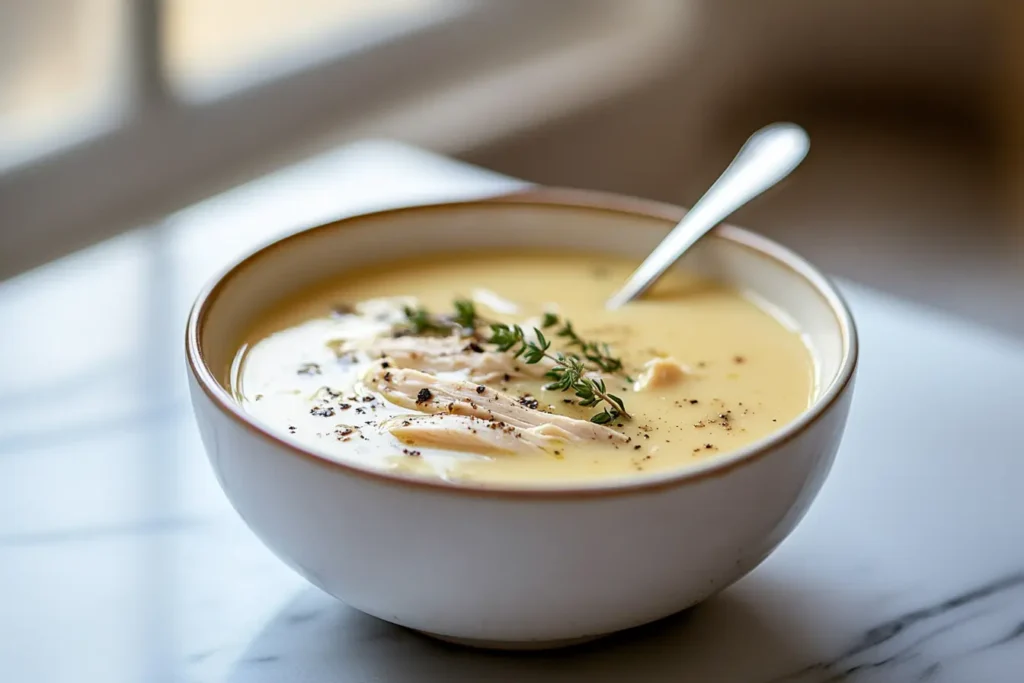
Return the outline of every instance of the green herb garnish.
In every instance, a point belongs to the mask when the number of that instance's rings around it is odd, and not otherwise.
[[[406,320],[405,324],[398,327],[397,332],[404,334],[424,335],[456,333],[467,336],[475,336],[477,327],[491,323],[477,314],[474,303],[469,300],[459,299],[454,302],[455,313],[450,315],[432,315],[422,306],[413,307],[407,306],[402,309]]]
[[[604,424],[620,417],[627,419],[631,418],[621,398],[608,393],[604,381],[585,377],[586,368],[580,358],[566,355],[560,352],[549,353],[551,343],[539,329],[533,329],[537,342],[527,341],[521,327],[517,325],[491,324],[491,336],[487,341],[496,345],[499,351],[513,353],[514,357],[521,358],[526,364],[535,364],[547,357],[556,365],[544,375],[552,381],[544,387],[549,390],[572,391],[579,399],[579,405],[585,407],[596,406],[603,402],[609,405],[590,418],[596,424]]]
[[[422,335],[455,333],[476,337],[479,326],[490,325],[491,335],[485,341],[496,346],[498,351],[511,353],[528,364],[536,364],[546,357],[556,364],[545,376],[552,381],[544,389],[575,393],[579,406],[590,407],[605,403],[600,412],[591,417],[591,422],[605,424],[617,418],[631,419],[621,398],[609,393],[603,380],[586,377],[586,360],[602,371],[610,373],[619,372],[624,368],[621,359],[614,357],[608,344],[583,340],[575,331],[571,323],[552,313],[544,313],[541,326],[546,329],[561,325],[556,331],[557,336],[566,340],[569,347],[579,349],[579,353],[550,352],[551,344],[540,329],[532,328],[537,342],[527,341],[523,329],[518,325],[508,325],[487,320],[478,314],[472,301],[458,298],[454,303],[455,314],[438,316],[430,314],[424,307],[404,307],[406,323],[397,330],[401,333]]]
[[[582,357],[597,366],[600,370],[610,373],[620,372],[623,368],[623,364],[620,358],[613,356],[610,346],[606,343],[587,341],[583,340],[575,331],[570,321],[565,320],[556,332],[557,336],[567,339],[567,345],[571,348],[579,348]],[[546,329],[556,326],[561,322],[559,317],[552,313],[545,313],[541,326]],[[627,375],[627,381],[633,381]]]
[[[475,309],[475,305],[472,301],[463,299],[458,299],[454,301],[455,314],[452,318],[453,323],[466,330],[475,331],[481,321]]]
[[[403,312],[406,318],[406,326],[400,328],[400,331],[409,334],[422,335],[434,333],[447,333],[452,330],[452,326],[446,323],[441,319],[431,316],[425,308],[420,306],[415,308],[407,306],[403,308]]]

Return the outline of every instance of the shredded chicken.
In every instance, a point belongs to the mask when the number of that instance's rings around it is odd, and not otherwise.
[[[346,343],[337,350],[340,356],[353,351],[362,351],[372,356],[385,358],[395,366],[401,368],[410,368],[432,373],[465,371],[472,382],[485,383],[508,377],[523,377],[540,378],[554,366],[553,362],[546,358],[537,364],[529,365],[515,358],[511,354],[485,350],[478,343],[455,336],[439,337],[408,336],[393,338],[387,337],[374,339],[361,343]]]
[[[431,414],[446,414],[468,416],[523,430],[533,430],[539,434],[564,440],[606,440],[622,443],[628,442],[627,437],[612,429],[591,422],[545,412],[529,407],[510,395],[480,384],[470,382],[446,380],[414,369],[376,367],[365,380],[391,402],[408,409]]]
[[[645,363],[643,370],[634,385],[634,391],[644,391],[650,389],[658,389],[676,385],[685,378],[689,372],[687,368],[673,358],[655,358]]]
[[[415,446],[487,454],[501,455],[527,451],[553,450],[567,441],[560,435],[553,435],[542,428],[523,429],[503,423],[468,416],[443,413],[443,414],[398,416],[384,421],[379,427],[383,431],[389,432],[404,443]]]

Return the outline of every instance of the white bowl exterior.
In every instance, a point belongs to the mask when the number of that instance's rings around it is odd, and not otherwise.
[[[292,451],[286,434],[272,439],[223,410],[192,374],[190,378],[197,421],[217,478],[242,518],[271,549],[314,584],[356,608],[387,621],[449,637],[493,641],[550,641],[602,634],[650,622],[697,603],[750,571],[789,533],[806,511],[831,466],[848,413],[852,382],[822,412],[791,437],[724,469],[648,488],[604,493],[491,494],[398,481],[335,465]],[[417,251],[448,250],[466,238],[468,225],[479,226],[469,246],[572,246],[585,230],[591,248],[643,252],[670,224],[641,216],[621,217],[575,209],[504,206],[504,210],[456,212],[432,209],[400,219],[373,217],[365,225],[308,234],[291,246],[279,245],[265,262],[233,275],[211,304],[204,334],[204,351],[212,368],[226,367],[241,328],[276,297],[286,295],[350,264],[377,257],[385,243],[392,258]],[[831,307],[805,280],[771,260],[721,239],[711,239],[691,261],[740,285],[754,285],[761,295],[788,312],[809,335],[819,359],[821,392],[836,380],[849,353]],[[422,229],[408,235],[410,216]],[[481,219],[490,217],[488,228],[480,231]]]
[[[247,524],[279,557],[320,588],[360,610],[390,622],[446,636],[495,641],[558,640],[612,632],[656,620],[701,601],[749,572],[789,533],[806,510],[828,472],[845,422],[849,392],[806,431],[755,461],[722,474],[653,491],[571,499],[488,497],[376,480],[298,456],[224,415],[193,379],[193,398],[202,436],[220,483]]]

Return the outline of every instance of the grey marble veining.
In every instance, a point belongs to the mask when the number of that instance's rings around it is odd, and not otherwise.
[[[1014,680],[1012,666],[1020,664],[1011,648],[1021,632],[1019,622],[1007,631],[980,593],[995,600],[1009,582],[1004,579],[882,623],[854,636],[851,646],[830,659],[787,669],[805,653],[803,644],[772,628],[771,620],[761,621],[751,603],[722,595],[686,614],[573,650],[528,655],[475,652],[448,646],[361,615],[311,590],[301,593],[255,637],[227,674],[228,681],[257,681],[300,680],[313,682],[374,680],[395,681],[540,681],[545,682],[723,680],[810,683],[829,681],[970,680],[973,673],[989,670],[989,680]],[[1005,596],[1019,607],[1024,606],[1024,595]],[[787,672],[777,676],[768,674],[773,667]],[[962,600],[963,614],[950,604]]]
[[[792,536],[757,570],[720,595],[682,615],[573,650],[523,655],[478,652],[445,645],[360,614],[309,586],[270,554],[249,532],[225,500],[208,468],[188,407],[180,347],[184,315],[200,283],[235,257],[279,233],[344,213],[441,197],[489,195],[517,187],[513,181],[391,143],[363,143],[311,161],[0,285],[0,316],[14,331],[0,337],[0,681],[208,682],[215,683],[394,681],[691,681],[820,683],[826,681],[1024,682],[1024,454],[1017,425],[1024,400],[1024,346],[958,321],[843,282],[862,334],[862,366],[846,440],[820,497]]]

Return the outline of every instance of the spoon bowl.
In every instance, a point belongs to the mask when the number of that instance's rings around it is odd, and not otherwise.
[[[791,123],[775,123],[759,130],[747,140],[729,166],[696,204],[644,261],[621,289],[608,300],[607,308],[615,309],[642,295],[649,288],[704,235],[749,201],[784,179],[802,162],[809,150],[809,137],[803,128]]]

